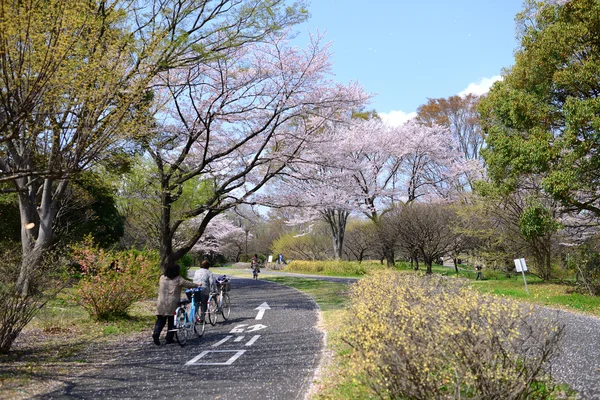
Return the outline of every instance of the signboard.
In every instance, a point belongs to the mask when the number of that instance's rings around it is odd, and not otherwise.
[[[524,257],[519,259],[514,259],[515,267],[516,267],[516,271],[522,273],[525,286],[528,295],[530,294],[529,293],[528,289],[524,272],[527,271],[527,268]]]
[[[270,255],[268,257],[268,263],[272,263],[273,257],[274,256]]]
[[[528,270],[526,264],[524,257],[519,259],[514,259],[514,261],[517,273],[518,272],[524,272]]]

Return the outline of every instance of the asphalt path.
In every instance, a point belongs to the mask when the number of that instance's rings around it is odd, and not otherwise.
[[[569,312],[546,309],[542,313],[556,315],[559,322],[565,325],[565,333],[559,349],[559,354],[552,364],[551,371],[555,380],[568,384],[579,393],[582,399],[600,399],[600,318],[592,317]]]
[[[207,325],[204,335],[200,338],[193,337],[183,348],[176,344],[156,346],[152,344],[149,331],[147,343],[132,351],[125,357],[115,360],[94,370],[68,380],[66,388],[38,397],[42,399],[76,398],[81,399],[135,399],[139,398],[202,399],[303,399],[308,391],[318,365],[323,346],[323,333],[317,329],[318,307],[310,297],[292,288],[264,281],[232,277],[231,285],[232,313],[228,322],[218,322],[216,326]],[[268,308],[260,312],[260,305],[268,304]]]

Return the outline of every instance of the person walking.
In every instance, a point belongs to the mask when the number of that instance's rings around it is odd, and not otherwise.
[[[255,254],[251,262],[251,268],[253,272],[253,277],[254,279],[258,279],[258,273],[260,273],[260,266],[257,254]]]
[[[482,267],[481,265],[477,265],[475,268],[476,274],[476,280],[483,280]]]
[[[160,345],[160,334],[166,323],[167,324],[166,343],[174,343],[174,314],[179,302],[182,288],[197,288],[199,285],[189,281],[180,276],[180,265],[172,263],[168,266],[159,280],[159,285],[157,305],[157,317],[152,336],[155,345]]]
[[[195,273],[194,277],[193,282],[200,285],[203,288],[200,294],[201,323],[203,322],[207,308],[208,299],[210,294],[217,292],[217,287],[215,278],[213,273],[209,271],[210,265],[209,261],[203,260],[201,263],[200,268]]]

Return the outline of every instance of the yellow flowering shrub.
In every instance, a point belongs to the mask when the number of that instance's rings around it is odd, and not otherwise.
[[[333,275],[340,276],[360,276],[364,275],[370,271],[384,269],[388,267],[378,262],[370,261],[365,261],[361,263],[354,261],[317,261],[295,260],[286,265],[284,271],[289,272],[315,274]]]
[[[553,387],[544,367],[554,352],[564,330],[555,320],[546,319],[517,303],[477,292],[458,279],[435,276],[422,276],[391,271],[381,271],[365,278],[352,287],[350,308],[342,337],[354,350],[349,356],[352,368],[363,373],[367,385],[384,398],[444,399],[461,398],[501,399],[546,398]]]

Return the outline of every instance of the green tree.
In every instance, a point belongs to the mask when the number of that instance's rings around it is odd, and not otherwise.
[[[600,176],[597,172],[600,168],[600,79],[600,3],[596,0],[578,0],[554,2],[541,2],[528,0],[524,11],[516,17],[521,29],[521,44],[515,55],[515,65],[503,72],[504,80],[496,83],[479,107],[487,145],[482,151],[491,181],[510,190],[516,188],[520,176],[537,175],[544,190],[571,210],[587,210],[600,217]]]
[[[174,68],[184,68],[222,57],[228,50],[254,41],[258,41],[292,23],[303,20],[307,14],[300,1],[288,7],[284,0],[208,0],[156,1],[97,0],[84,2],[77,0],[2,0],[0,4],[0,157],[0,182],[11,182],[18,196],[21,222],[22,264],[17,286],[23,295],[29,291],[31,271],[41,262],[44,253],[55,240],[54,223],[72,177],[117,150],[125,148],[128,139],[139,134],[150,120],[148,107],[152,99],[149,90],[159,75]]]

